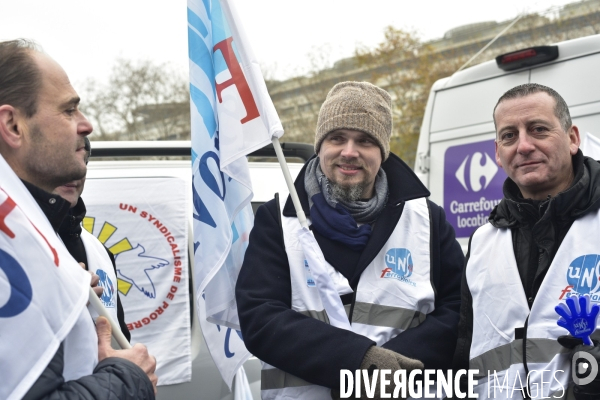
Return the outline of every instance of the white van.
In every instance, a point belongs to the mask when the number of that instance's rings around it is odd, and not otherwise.
[[[600,34],[547,46],[534,47],[498,56],[495,61],[489,61],[462,71],[436,82],[432,87],[424,115],[416,156],[415,171],[431,192],[431,200],[442,206],[464,250],[471,235],[477,227],[485,223],[490,212],[503,196],[502,186],[507,174],[495,163],[495,131],[492,114],[494,106],[501,95],[515,86],[526,83],[537,83],[553,88],[564,98],[569,107],[573,123],[578,126],[582,137],[582,147],[586,145],[586,132],[600,136]]]
[[[123,206],[118,187],[130,186],[142,196],[152,196],[157,192],[150,182],[173,179],[179,182],[181,190],[186,192],[184,208],[188,237],[192,239],[192,195],[191,149],[189,141],[157,142],[92,142],[91,158],[88,167],[86,186],[82,196],[88,208],[88,216],[92,215],[97,223],[95,228],[89,229],[84,219],[84,228],[91,230],[107,247],[111,245],[118,247],[123,241],[112,244],[123,237],[123,223],[111,221],[93,208],[100,202],[115,209],[124,209],[123,213],[131,213],[134,205]],[[191,280],[184,284],[189,291],[189,317],[184,318],[191,332],[191,339],[187,347],[191,354],[191,381],[159,386],[157,399],[167,400],[176,399],[199,399],[234,400],[235,384],[231,392],[213,362],[202,333],[196,311],[196,292]],[[287,197],[288,191],[278,162],[253,162],[249,163],[254,193],[252,204],[254,211],[260,205],[273,198],[276,192]],[[305,161],[314,153],[312,145],[304,144],[282,143],[283,154],[298,161],[288,163],[292,178],[296,177]],[[260,399],[260,361],[252,356],[244,365],[253,397]],[[155,306],[146,310],[148,326],[157,325],[162,316],[156,316]],[[275,156],[272,145],[250,154],[261,159]],[[117,240],[108,239],[101,221],[113,222],[110,231],[118,234],[111,235]],[[193,240],[188,248],[189,270],[190,278],[193,264]],[[136,232],[129,231],[128,242],[137,243]],[[157,224],[142,227],[144,231],[157,230]],[[136,324],[128,316],[128,309],[124,302],[126,322]],[[133,324],[132,339],[134,340],[138,327]],[[173,361],[158,359],[158,366]],[[156,249],[146,248],[147,254],[156,254]],[[141,301],[132,308],[145,307]],[[117,255],[116,263],[119,270],[120,260]],[[171,269],[178,264],[171,260]],[[141,217],[147,211],[138,210]],[[97,191],[99,184],[104,190]],[[148,214],[154,212],[148,208]],[[174,274],[170,271],[171,280]]]

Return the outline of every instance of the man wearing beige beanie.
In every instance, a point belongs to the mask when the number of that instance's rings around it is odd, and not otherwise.
[[[258,208],[245,259],[237,282],[236,295],[243,338],[248,349],[264,362],[261,382],[263,399],[326,399],[339,397],[341,371],[388,369],[392,371],[420,369],[450,369],[456,341],[460,301],[460,278],[465,258],[442,209],[427,199],[429,192],[406,164],[389,150],[392,130],[391,98],[385,90],[365,82],[342,82],[333,87],[321,108],[315,138],[315,156],[307,162],[295,182],[302,206],[327,263],[327,268],[348,314],[352,330],[344,330],[330,325],[297,237],[299,225],[291,198],[282,207],[275,199]],[[368,398],[363,388],[361,398]],[[376,387],[375,398],[381,393]]]

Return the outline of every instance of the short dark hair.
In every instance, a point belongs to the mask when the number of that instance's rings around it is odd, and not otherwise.
[[[553,89],[543,85],[535,83],[527,83],[515,87],[509,90],[500,97],[493,111],[493,117],[495,126],[496,126],[495,111],[499,104],[503,101],[527,96],[536,93],[543,92],[552,97],[555,101],[555,107],[554,112],[556,117],[559,119],[561,126],[566,133],[572,125],[572,121],[568,107],[564,99]]]
[[[0,42],[0,105],[8,104],[21,110],[25,113],[28,118],[32,117],[37,111],[37,97],[41,84],[41,73],[32,55],[32,51],[40,51],[39,46],[35,42],[24,39],[18,39],[16,40],[6,41]]]

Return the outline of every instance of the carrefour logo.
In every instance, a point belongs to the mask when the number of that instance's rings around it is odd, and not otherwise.
[[[477,227],[486,223],[491,211],[503,197],[502,186],[506,176],[503,170],[496,165],[494,155],[494,139],[485,141],[448,147],[444,155],[444,191],[443,204],[448,220],[454,227],[457,237],[469,237]]]
[[[600,288],[600,255],[596,254],[589,254],[578,257],[570,263],[567,273],[567,281],[570,286],[572,286],[572,290],[580,294],[595,294]]]
[[[471,191],[478,192],[488,187],[488,186],[499,169],[488,153],[475,152],[471,155],[466,156],[456,171],[455,176],[459,182],[466,191],[469,191],[469,186]],[[468,162],[469,168],[467,171],[466,166]],[[484,182],[482,186],[482,177]],[[485,162],[482,164],[482,160]]]
[[[413,286],[417,284],[408,278],[413,274],[414,266],[412,257],[410,251],[405,248],[395,248],[387,251],[385,255],[385,260],[386,268],[382,271],[381,278],[389,278],[398,280],[409,284]]]

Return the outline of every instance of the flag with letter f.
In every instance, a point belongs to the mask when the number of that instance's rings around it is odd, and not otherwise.
[[[190,77],[193,189],[194,273],[198,314],[203,332],[212,356],[224,379],[230,386],[236,371],[249,356],[240,336],[234,289],[253,222],[253,215],[251,207],[252,189],[246,155],[269,144],[273,137],[282,137],[283,131],[258,65],[247,42],[232,4],[227,0],[188,0],[188,30]]]
[[[54,231],[48,220],[32,196],[0,154],[0,241],[0,399],[22,399],[46,368],[63,342],[63,365],[62,376],[66,382],[92,373],[98,361],[98,341],[94,325],[86,306],[89,296],[90,276],[72,257]]]

